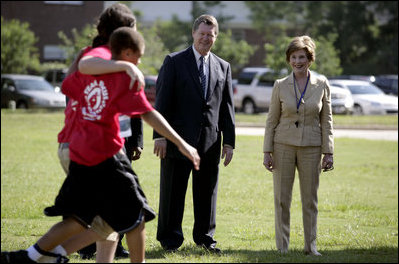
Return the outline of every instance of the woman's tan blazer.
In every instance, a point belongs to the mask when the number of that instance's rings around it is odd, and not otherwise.
[[[333,153],[334,146],[333,137],[333,124],[332,117],[330,88],[327,79],[323,77],[318,77],[311,73],[306,92],[297,113],[297,107],[296,103],[302,95],[296,86],[297,92],[295,95],[293,73],[284,78],[276,80],[274,84],[270,106],[266,123],[263,152],[273,152],[274,142],[296,146],[321,146],[322,153]],[[298,127],[294,123],[298,121]]]

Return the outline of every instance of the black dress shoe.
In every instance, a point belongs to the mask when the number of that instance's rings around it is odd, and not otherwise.
[[[120,244],[118,244],[115,254],[115,258],[129,258],[129,251],[123,248],[124,247]]]
[[[163,248],[166,252],[171,253],[177,252],[178,251],[178,247],[172,246],[163,246]]]
[[[93,243],[77,251],[82,259],[88,260],[90,259],[94,259],[94,256],[96,252],[96,243]]]
[[[94,259],[94,253],[79,253],[80,257],[85,260]]]
[[[200,246],[203,247],[207,252],[216,254],[220,254],[223,252],[218,248],[214,246],[216,245],[213,245],[207,246],[203,244],[203,245]]]

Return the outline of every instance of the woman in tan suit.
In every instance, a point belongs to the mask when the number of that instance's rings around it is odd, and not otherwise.
[[[300,36],[293,39],[286,51],[286,60],[292,68],[292,73],[286,77],[275,81],[266,126],[264,140],[264,167],[273,173],[275,216],[275,233],[277,249],[282,253],[288,253],[290,230],[290,208],[292,197],[292,191],[296,168],[299,172],[300,190],[301,196],[305,243],[304,250],[306,254],[320,256],[321,254],[317,251],[316,244],[317,216],[318,212],[317,205],[318,201],[317,194],[321,169],[329,170],[333,168],[333,134],[330,87],[327,80],[310,73],[309,68],[311,64],[315,59],[315,44],[309,36]]]

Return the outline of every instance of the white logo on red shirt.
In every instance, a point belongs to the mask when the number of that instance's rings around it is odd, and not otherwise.
[[[82,113],[84,119],[93,121],[101,119],[101,114],[106,105],[106,100],[109,100],[107,88],[105,86],[103,81],[99,81],[95,80],[88,85],[87,85],[84,91],[85,97],[85,106],[82,107]]]

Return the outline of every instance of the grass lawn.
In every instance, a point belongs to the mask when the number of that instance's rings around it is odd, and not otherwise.
[[[353,127],[360,128],[379,128],[398,129],[398,114],[394,115],[361,115],[363,116],[355,115],[333,115],[333,123],[334,127],[344,128],[348,127],[349,128]],[[238,112],[235,117],[236,117],[236,123],[240,125],[245,125],[264,126],[267,118],[267,113],[261,113],[252,115],[248,115]]]
[[[302,215],[298,180],[295,181],[291,213],[291,240],[289,254],[281,255],[276,252],[274,237],[274,219],[272,175],[264,169],[262,149],[263,138],[258,136],[237,136],[237,145],[232,163],[227,167],[221,166],[219,183],[217,209],[217,225],[215,237],[224,253],[220,256],[208,255],[194,245],[192,237],[193,216],[191,182],[186,197],[186,205],[183,227],[185,241],[177,253],[164,253],[156,239],[157,219],[146,224],[146,262],[150,263],[197,262],[221,263],[230,262],[281,262],[348,263],[398,262],[398,142],[339,138],[335,139],[335,170],[321,174],[319,193],[318,248],[323,257],[308,257],[302,253],[303,243]],[[1,251],[28,248],[55,223],[61,219],[45,217],[42,212],[43,208],[52,204],[65,177],[57,156],[57,135],[63,125],[63,112],[50,113],[44,112],[27,113],[23,111],[12,112],[1,110]],[[159,182],[159,160],[153,153],[152,130],[145,124],[144,135],[145,145],[141,159],[132,163],[151,206],[158,212]],[[76,253],[70,257],[71,262],[80,263],[95,262],[81,260]],[[121,264],[128,259],[114,261]]]

